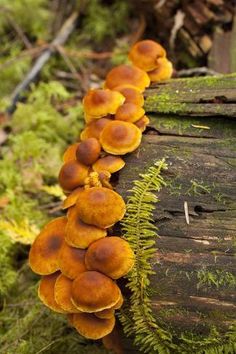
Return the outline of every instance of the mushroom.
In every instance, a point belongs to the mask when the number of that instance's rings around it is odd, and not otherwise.
[[[83,164],[87,166],[91,165],[96,162],[100,155],[101,151],[101,146],[99,142],[96,138],[89,138],[80,143],[76,151],[76,156],[78,161]]]
[[[106,319],[101,319],[90,313],[81,313],[77,314],[73,314],[73,325],[80,335],[84,336],[86,338],[96,340],[100,339],[109,334],[113,329],[115,325],[115,317],[113,316],[112,318]]]
[[[85,223],[89,224],[94,225],[100,228],[106,228],[110,227],[123,218],[125,211],[125,205],[124,201],[120,195],[114,191],[110,189],[102,187],[93,187],[83,191],[77,201],[76,206],[77,216]]]
[[[62,274],[60,274],[57,278],[55,283],[54,290],[54,297],[56,302],[59,306],[63,310],[68,313],[73,313],[80,312],[73,304],[71,300],[72,286],[73,281]]]
[[[78,248],[85,249],[94,241],[104,237],[107,235],[107,231],[105,229],[97,227],[93,225],[89,225],[85,223],[81,220],[79,212],[77,206],[76,206],[69,209],[68,216],[68,222],[66,226],[65,235],[65,241],[71,246]],[[82,204],[84,203],[84,191],[87,196],[87,190],[84,190],[81,194],[83,197],[78,199]],[[83,206],[87,209],[87,204]],[[96,209],[92,211],[96,213]]]
[[[29,254],[29,264],[32,270],[36,273],[42,275],[47,275],[56,272],[59,268],[59,255],[63,242],[65,235],[65,229],[67,222],[67,217],[60,217],[53,220],[47,224],[36,238],[31,247]]]
[[[141,107],[133,103],[129,102],[128,103],[124,103],[123,105],[119,107],[115,115],[115,119],[118,120],[130,122],[135,122],[141,118],[145,113],[144,109]]]
[[[124,351],[122,342],[120,334],[115,326],[111,333],[102,338],[102,342],[104,346],[108,351],[110,354],[110,352],[114,354],[125,354],[125,351]]]
[[[132,85],[136,87],[141,91],[144,91],[146,87],[150,86],[150,80],[146,72],[138,68],[138,67],[122,64],[122,65],[116,67],[111,70],[107,75],[105,83],[105,87],[114,90],[121,85],[128,84]]]
[[[107,309],[100,311],[94,313],[96,317],[103,319],[108,319],[113,317],[115,313],[115,310],[111,308],[109,309]]]
[[[69,161],[64,164],[61,169],[59,173],[59,183],[63,190],[67,191],[71,191],[76,188],[83,185],[86,178],[88,176],[89,168],[75,160],[73,161]]]
[[[89,90],[85,96],[83,100],[84,109],[85,113],[85,119],[87,123],[94,119],[100,118],[105,116],[109,114],[115,114],[115,113],[119,106],[123,104],[125,100],[124,96],[121,93],[107,89],[96,89],[92,90]]]
[[[66,150],[63,155],[63,161],[64,163],[68,162],[72,160],[76,160],[76,153],[77,147],[81,144],[79,143],[75,143],[71,145],[66,149]]]
[[[81,141],[83,141],[86,139],[90,138],[94,138],[99,139],[102,131],[106,124],[110,122],[111,121],[110,117],[108,118],[101,118],[93,121],[86,126],[85,129],[81,132],[80,137]]]
[[[128,85],[122,85],[115,88],[115,90],[120,92],[125,98],[125,103],[126,103],[130,102],[142,107],[144,104],[144,98],[142,94],[138,88],[132,85]]]
[[[124,300],[123,296],[122,295],[121,293],[120,296],[120,297],[117,303],[113,306],[112,305],[112,309],[116,310],[121,308],[123,304]]]
[[[73,282],[72,289],[72,301],[76,307],[80,311],[89,313],[101,311],[110,308],[117,303],[120,298],[121,294],[120,290],[116,283],[111,279],[105,275],[96,271],[86,271],[86,272],[79,274]]]
[[[100,137],[100,142],[104,150],[108,153],[115,155],[123,155],[130,152],[134,151],[140,145],[142,136],[141,131],[133,124],[129,122],[119,121],[111,121],[103,130]]]
[[[79,274],[85,271],[86,271],[85,260],[85,250],[77,248],[72,247],[67,244],[68,243],[64,241],[59,256],[59,267],[62,274],[71,279],[75,279],[78,275]]]
[[[132,268],[134,264],[134,254],[128,242],[123,239],[115,236],[111,236],[104,239],[96,241],[90,245],[86,253],[85,258],[85,262],[87,270],[93,270],[98,271],[108,276],[113,279],[117,279],[127,274]]]
[[[149,77],[152,82],[156,82],[170,79],[172,75],[173,71],[173,66],[171,62],[166,58],[159,58],[157,61],[157,65],[156,69],[152,70],[153,71],[148,72]]]
[[[145,114],[142,118],[135,122],[135,125],[142,131],[140,132],[144,132],[145,131],[147,126],[150,122],[149,118],[148,118]]]
[[[125,164],[124,160],[120,157],[116,156],[108,155],[97,160],[92,166],[93,170],[99,173],[105,171],[107,171],[111,173],[114,173],[118,171],[123,168]]]
[[[38,291],[38,295],[40,299],[44,304],[52,310],[56,312],[62,313],[66,313],[65,312],[61,307],[55,300],[54,293],[54,289],[56,281],[60,275],[60,272],[56,272],[56,273],[48,275],[43,276],[40,281]]]
[[[78,199],[81,192],[82,190],[83,192],[83,187],[79,187],[75,189],[67,196],[67,198],[63,201],[63,205],[62,209],[67,209],[71,207],[76,204],[77,199]]]

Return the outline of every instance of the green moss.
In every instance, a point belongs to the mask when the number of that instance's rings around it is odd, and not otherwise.
[[[148,96],[145,102],[144,109],[148,112],[153,111],[168,114],[172,113],[173,114],[177,114],[185,111],[186,105],[185,103],[176,102],[175,100],[175,96],[179,94],[168,93],[167,90],[163,90],[163,91],[157,94],[158,95]]]
[[[197,284],[197,288],[199,289],[204,287],[208,288],[225,289],[235,289],[236,285],[236,276],[230,272],[219,270],[210,271],[205,269],[202,269],[196,272],[198,273],[196,274],[198,283]]]

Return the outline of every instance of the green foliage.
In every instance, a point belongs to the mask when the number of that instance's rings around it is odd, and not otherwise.
[[[17,272],[16,272],[12,263],[12,243],[10,239],[5,235],[1,232],[0,233],[0,251],[1,249],[0,256],[0,307],[3,298],[7,293],[8,291],[15,281],[17,276]]]
[[[223,288],[230,288],[234,289],[236,286],[236,279],[235,275],[229,272],[221,270],[209,271],[205,269],[202,269],[197,272],[197,277],[198,281],[197,288],[199,289],[204,287],[208,288],[214,288],[218,289]]]

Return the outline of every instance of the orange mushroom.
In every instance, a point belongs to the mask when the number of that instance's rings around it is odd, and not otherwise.
[[[112,308],[108,309],[107,309],[100,311],[94,313],[96,317],[103,319],[108,319],[113,317],[115,313],[115,310]]]
[[[53,220],[47,224],[36,238],[31,247],[29,255],[29,264],[32,270],[36,273],[42,275],[47,275],[56,272],[59,268],[59,255],[63,242],[65,235],[65,229],[67,222],[67,217],[60,217]]]
[[[106,125],[101,134],[100,138],[100,142],[104,150],[108,153],[115,155],[123,155],[133,151],[138,148],[141,142],[142,135],[140,130],[133,124],[129,122],[120,121],[112,121]]]
[[[66,149],[66,150],[63,155],[63,161],[64,163],[68,162],[72,160],[76,160],[76,151],[78,147],[81,144],[79,143],[75,143],[71,145]]]
[[[146,72],[142,70],[137,67],[132,66],[123,64],[112,69],[107,75],[105,83],[105,87],[111,89],[115,89],[121,85],[127,84],[132,85],[136,87],[141,91],[144,91],[146,87],[150,86],[150,80]]]
[[[118,171],[123,168],[125,164],[124,160],[120,157],[116,156],[108,155],[97,160],[93,165],[93,170],[99,173],[103,171],[107,171],[110,173],[114,173]]]
[[[159,58],[157,61],[157,65],[156,69],[152,70],[153,71],[148,72],[149,77],[152,82],[157,82],[170,79],[172,75],[173,71],[173,66],[171,62],[166,58]]]
[[[132,268],[134,264],[134,253],[130,247],[128,242],[119,237],[112,236],[101,240],[96,241],[90,245],[86,253],[85,258],[85,263],[88,270],[93,270],[98,271],[108,276],[113,279],[117,279],[127,274]]]
[[[142,94],[138,88],[132,85],[128,85],[122,85],[115,88],[115,90],[120,92],[125,98],[125,103],[131,102],[132,103],[142,107],[144,104],[144,98]]]
[[[133,103],[129,102],[128,103],[124,103],[123,105],[119,107],[115,115],[115,119],[118,120],[130,122],[135,122],[141,118],[145,113],[144,109],[141,107]]]
[[[112,309],[116,310],[121,308],[123,304],[124,300],[123,296],[122,295],[123,294],[119,294],[121,295],[118,301],[113,307],[112,305]]]
[[[73,305],[73,304],[71,300],[72,290],[72,285],[73,281],[62,274],[57,277],[54,288],[54,297],[56,302],[59,306],[63,310],[68,313],[75,313],[80,311]]]
[[[78,161],[83,164],[88,166],[91,165],[96,162],[100,155],[101,151],[101,146],[99,142],[96,138],[89,138],[80,143],[76,151],[76,156]]]
[[[120,195],[114,191],[110,189],[102,187],[95,187],[84,190],[80,197],[77,201],[76,205],[76,209],[78,217],[84,222],[104,229],[110,227],[123,218],[125,211],[125,205],[124,201]]]
[[[133,64],[134,65],[145,71],[150,71],[156,68],[157,66],[157,59],[166,56],[166,52],[165,50],[161,45],[154,41],[150,40],[144,40],[138,42],[134,44],[129,53],[129,58]]]
[[[76,307],[80,311],[89,313],[101,311],[105,309],[110,308],[117,303],[120,297],[120,290],[114,281],[105,275],[100,273],[96,271],[86,271],[86,272],[79,274],[77,278],[73,281],[72,290],[72,301]]]
[[[89,168],[75,160],[76,161],[69,161],[64,164],[61,169],[59,173],[59,183],[63,190],[67,191],[71,191],[76,188],[83,185],[86,178],[88,176]]]
[[[65,232],[65,241],[71,246],[83,249],[87,248],[94,241],[104,237],[108,234],[106,230],[93,225],[89,225],[82,221],[77,206],[75,206],[69,210],[68,215],[68,221]],[[84,191],[87,196],[87,191],[88,190],[84,190],[77,202],[81,201],[82,205],[84,202]],[[85,209],[88,205],[84,205]],[[83,197],[81,200],[81,196]],[[96,210],[93,211],[96,212]]]
[[[56,281],[60,275],[60,272],[56,272],[56,273],[48,275],[46,275],[41,278],[38,290],[38,295],[41,301],[48,307],[52,310],[56,312],[62,313],[66,313],[65,312],[61,307],[55,300],[54,293],[54,289]]]
[[[79,187],[75,189],[67,196],[67,198],[63,201],[63,205],[62,209],[67,209],[75,205],[77,200],[78,199],[81,192],[82,190],[83,192],[83,187]]]
[[[102,131],[106,124],[110,122],[112,120],[108,118],[101,118],[96,120],[95,120],[88,124],[85,128],[81,133],[80,137],[81,141],[85,141],[83,140],[90,138],[94,138],[99,139]]]
[[[147,126],[150,122],[149,118],[148,118],[145,114],[142,118],[135,122],[135,125],[142,131],[140,132],[144,132],[145,131]]]
[[[59,267],[62,274],[71,279],[75,279],[78,275],[79,274],[85,271],[86,271],[85,260],[85,250],[77,248],[72,247],[67,244],[68,243],[64,241],[59,256]]]
[[[90,313],[81,313],[77,314],[73,314],[73,325],[80,335],[84,336],[86,338],[96,340],[100,339],[109,334],[113,329],[115,325],[115,317],[113,316],[112,318],[106,319],[101,319]]]

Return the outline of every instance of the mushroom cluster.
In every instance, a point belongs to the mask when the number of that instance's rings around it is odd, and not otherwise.
[[[124,200],[114,189],[110,180],[112,175],[122,169],[125,164],[123,156],[136,150],[141,142],[142,133],[148,124],[149,120],[143,108],[144,102],[143,91],[150,85],[150,81],[157,81],[170,78],[172,71],[172,65],[166,58],[166,51],[158,44],[148,39],[135,44],[130,50],[129,57],[133,65],[121,65],[113,69],[108,73],[103,88],[90,90],[84,97],[83,102],[86,125],[80,136],[80,141],[75,143],[68,147],[63,156],[63,165],[59,174],[59,183],[66,196],[62,209],[66,211],[66,216],[59,217],[48,223],[34,241],[29,254],[29,263],[32,270],[42,276],[39,287],[38,294],[42,302],[52,310],[63,314],[67,314],[69,323],[82,335],[91,339],[100,339],[112,332],[115,324],[115,311],[121,307],[123,302],[123,297],[116,280],[126,275],[134,267],[135,258],[129,243],[121,237],[112,235],[112,227],[123,218],[126,208]]]

